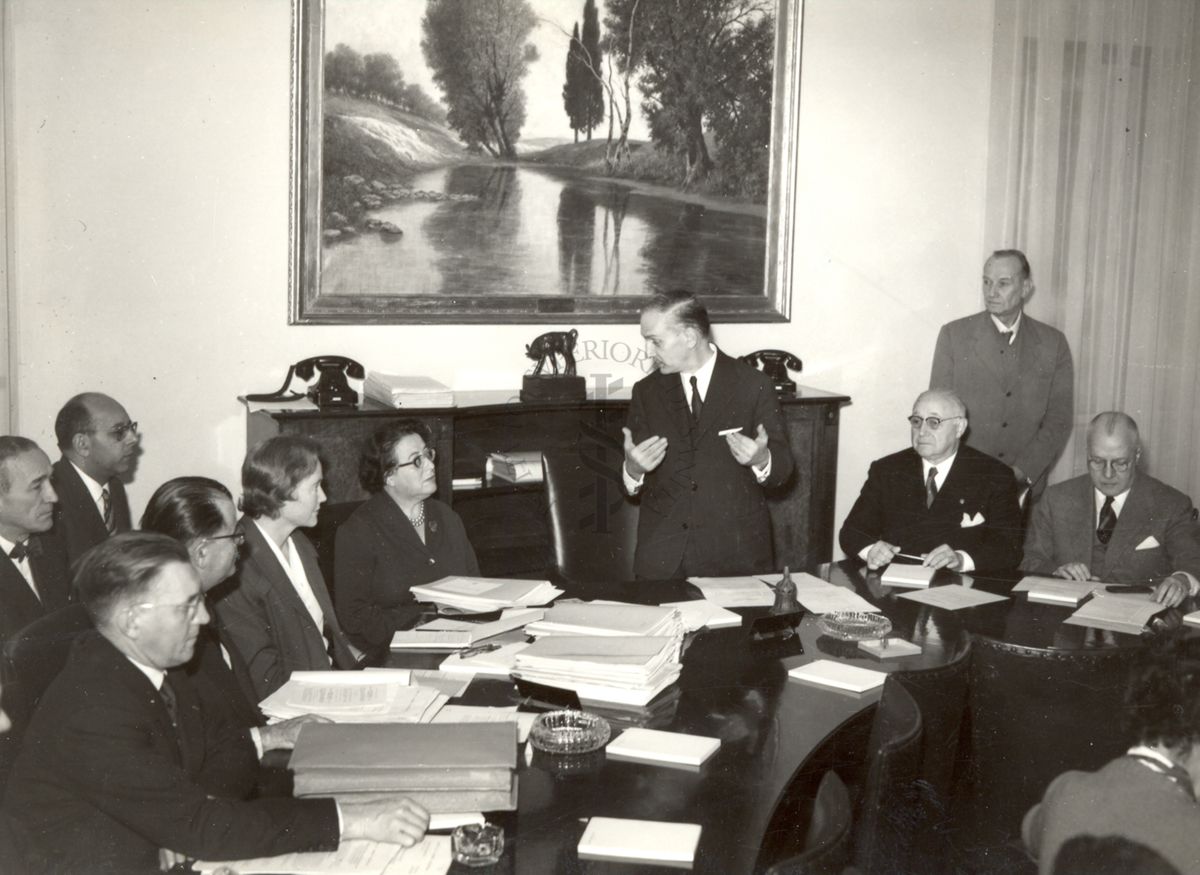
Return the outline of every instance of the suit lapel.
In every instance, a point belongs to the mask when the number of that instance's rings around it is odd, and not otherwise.
[[[1139,482],[1136,478],[1123,506],[1105,554],[1105,566],[1110,573],[1134,551],[1142,521],[1150,517],[1152,512],[1145,489],[1139,488]]]
[[[728,406],[735,393],[735,374],[730,359],[718,350],[716,354],[716,359],[701,414],[697,437],[705,433],[712,428],[715,422],[719,421],[720,415]]]
[[[34,593],[26,580],[10,557],[0,552],[0,604],[13,619],[28,617],[32,620],[44,613],[43,604]],[[18,619],[13,625],[13,631],[25,623]],[[5,626],[9,626],[9,617],[5,617]]]
[[[681,377],[677,374],[660,374],[658,384],[660,399],[660,403],[670,416],[677,433],[685,437],[691,432],[690,410],[682,386]]]
[[[1001,380],[1002,374],[997,354],[998,348],[997,332],[989,314],[983,312],[974,327],[973,345],[974,353],[997,380]],[[1022,325],[1022,332],[1026,326]]]
[[[317,629],[316,624],[296,589],[267,542],[265,536],[252,520],[244,517],[242,528],[245,533],[249,552],[248,560],[254,563],[260,575],[270,582],[272,595],[279,603],[295,614],[303,627],[315,632],[319,637],[323,630]],[[310,569],[305,565],[306,575]]]
[[[69,460],[63,457],[54,464],[54,486],[58,493],[60,513],[64,513],[86,526],[90,537],[94,540],[104,540],[108,535],[100,511],[79,474]]]
[[[70,576],[63,557],[45,534],[36,534],[31,536],[31,540],[36,539],[41,549],[39,553],[31,557],[31,566],[42,604],[47,612],[63,607],[70,601]]]
[[[427,542],[422,542],[409,520],[393,499],[384,493],[379,493],[372,510],[377,527],[384,537],[398,551],[404,553],[417,553],[429,559],[432,554],[431,545],[441,538],[441,533],[433,531],[431,527],[432,520],[428,513],[429,504],[426,504],[426,534]]]
[[[923,477],[923,467],[921,457],[913,450],[908,450],[903,464],[898,471],[898,481],[895,485],[894,493],[898,496],[903,507],[910,508],[913,513],[923,514],[927,512],[925,505],[925,491]]]
[[[1091,557],[1095,526],[1095,508],[1094,491],[1089,477],[1085,475],[1078,480],[1078,487],[1070,491],[1067,497],[1068,505],[1063,519],[1084,521],[1082,526],[1073,526],[1063,534],[1067,540],[1064,555],[1083,557]]]

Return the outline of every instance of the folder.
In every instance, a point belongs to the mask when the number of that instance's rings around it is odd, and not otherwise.
[[[701,833],[701,826],[696,824],[604,817],[591,817],[578,845],[578,855],[581,859],[606,860],[624,862],[649,862],[676,868],[691,868]]]
[[[700,766],[719,749],[721,742],[719,738],[641,728],[629,728],[608,744],[606,752],[608,757],[612,759],[669,765]]]

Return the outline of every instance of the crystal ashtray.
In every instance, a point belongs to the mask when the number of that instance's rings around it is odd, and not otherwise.
[[[535,718],[530,733],[530,740],[537,750],[555,754],[583,754],[598,750],[606,744],[611,734],[610,726],[606,720],[596,715],[576,710],[558,710],[544,713]]]
[[[879,613],[860,611],[840,611],[824,614],[818,618],[818,627],[823,633],[835,638],[848,641],[862,641],[883,638],[892,630],[891,620]]]

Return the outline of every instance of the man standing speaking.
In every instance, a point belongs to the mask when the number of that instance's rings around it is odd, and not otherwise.
[[[782,412],[770,381],[759,371],[722,353],[712,342],[710,321],[705,307],[689,292],[679,290],[655,295],[641,313],[641,332],[658,369],[634,385],[624,444],[623,479],[628,492],[641,498],[634,571],[640,579],[771,571],[774,567],[770,520],[763,490],[780,486],[790,479],[794,464],[786,438]]]

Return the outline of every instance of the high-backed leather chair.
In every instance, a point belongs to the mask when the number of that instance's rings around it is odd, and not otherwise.
[[[835,772],[830,770],[823,776],[817,791],[803,849],[800,853],[773,865],[767,871],[767,875],[831,875],[842,872],[849,857],[852,816],[851,804],[847,788]]]
[[[4,651],[5,670],[4,674],[3,707],[13,723],[12,735],[19,740],[37,704],[49,685],[64,667],[73,642],[82,633],[94,627],[82,604],[72,603],[40,618],[23,629],[7,642]]]
[[[626,498],[621,482],[620,462],[605,464],[582,449],[548,450],[543,453],[542,461],[548,507],[549,525],[557,575],[566,581],[587,582],[633,580],[633,561],[636,544],[638,507]]]
[[[316,525],[303,531],[317,549],[318,563],[331,596],[334,596],[336,585],[334,566],[336,531],[363,502],[359,501],[350,501],[323,505],[318,512],[318,520]]]

